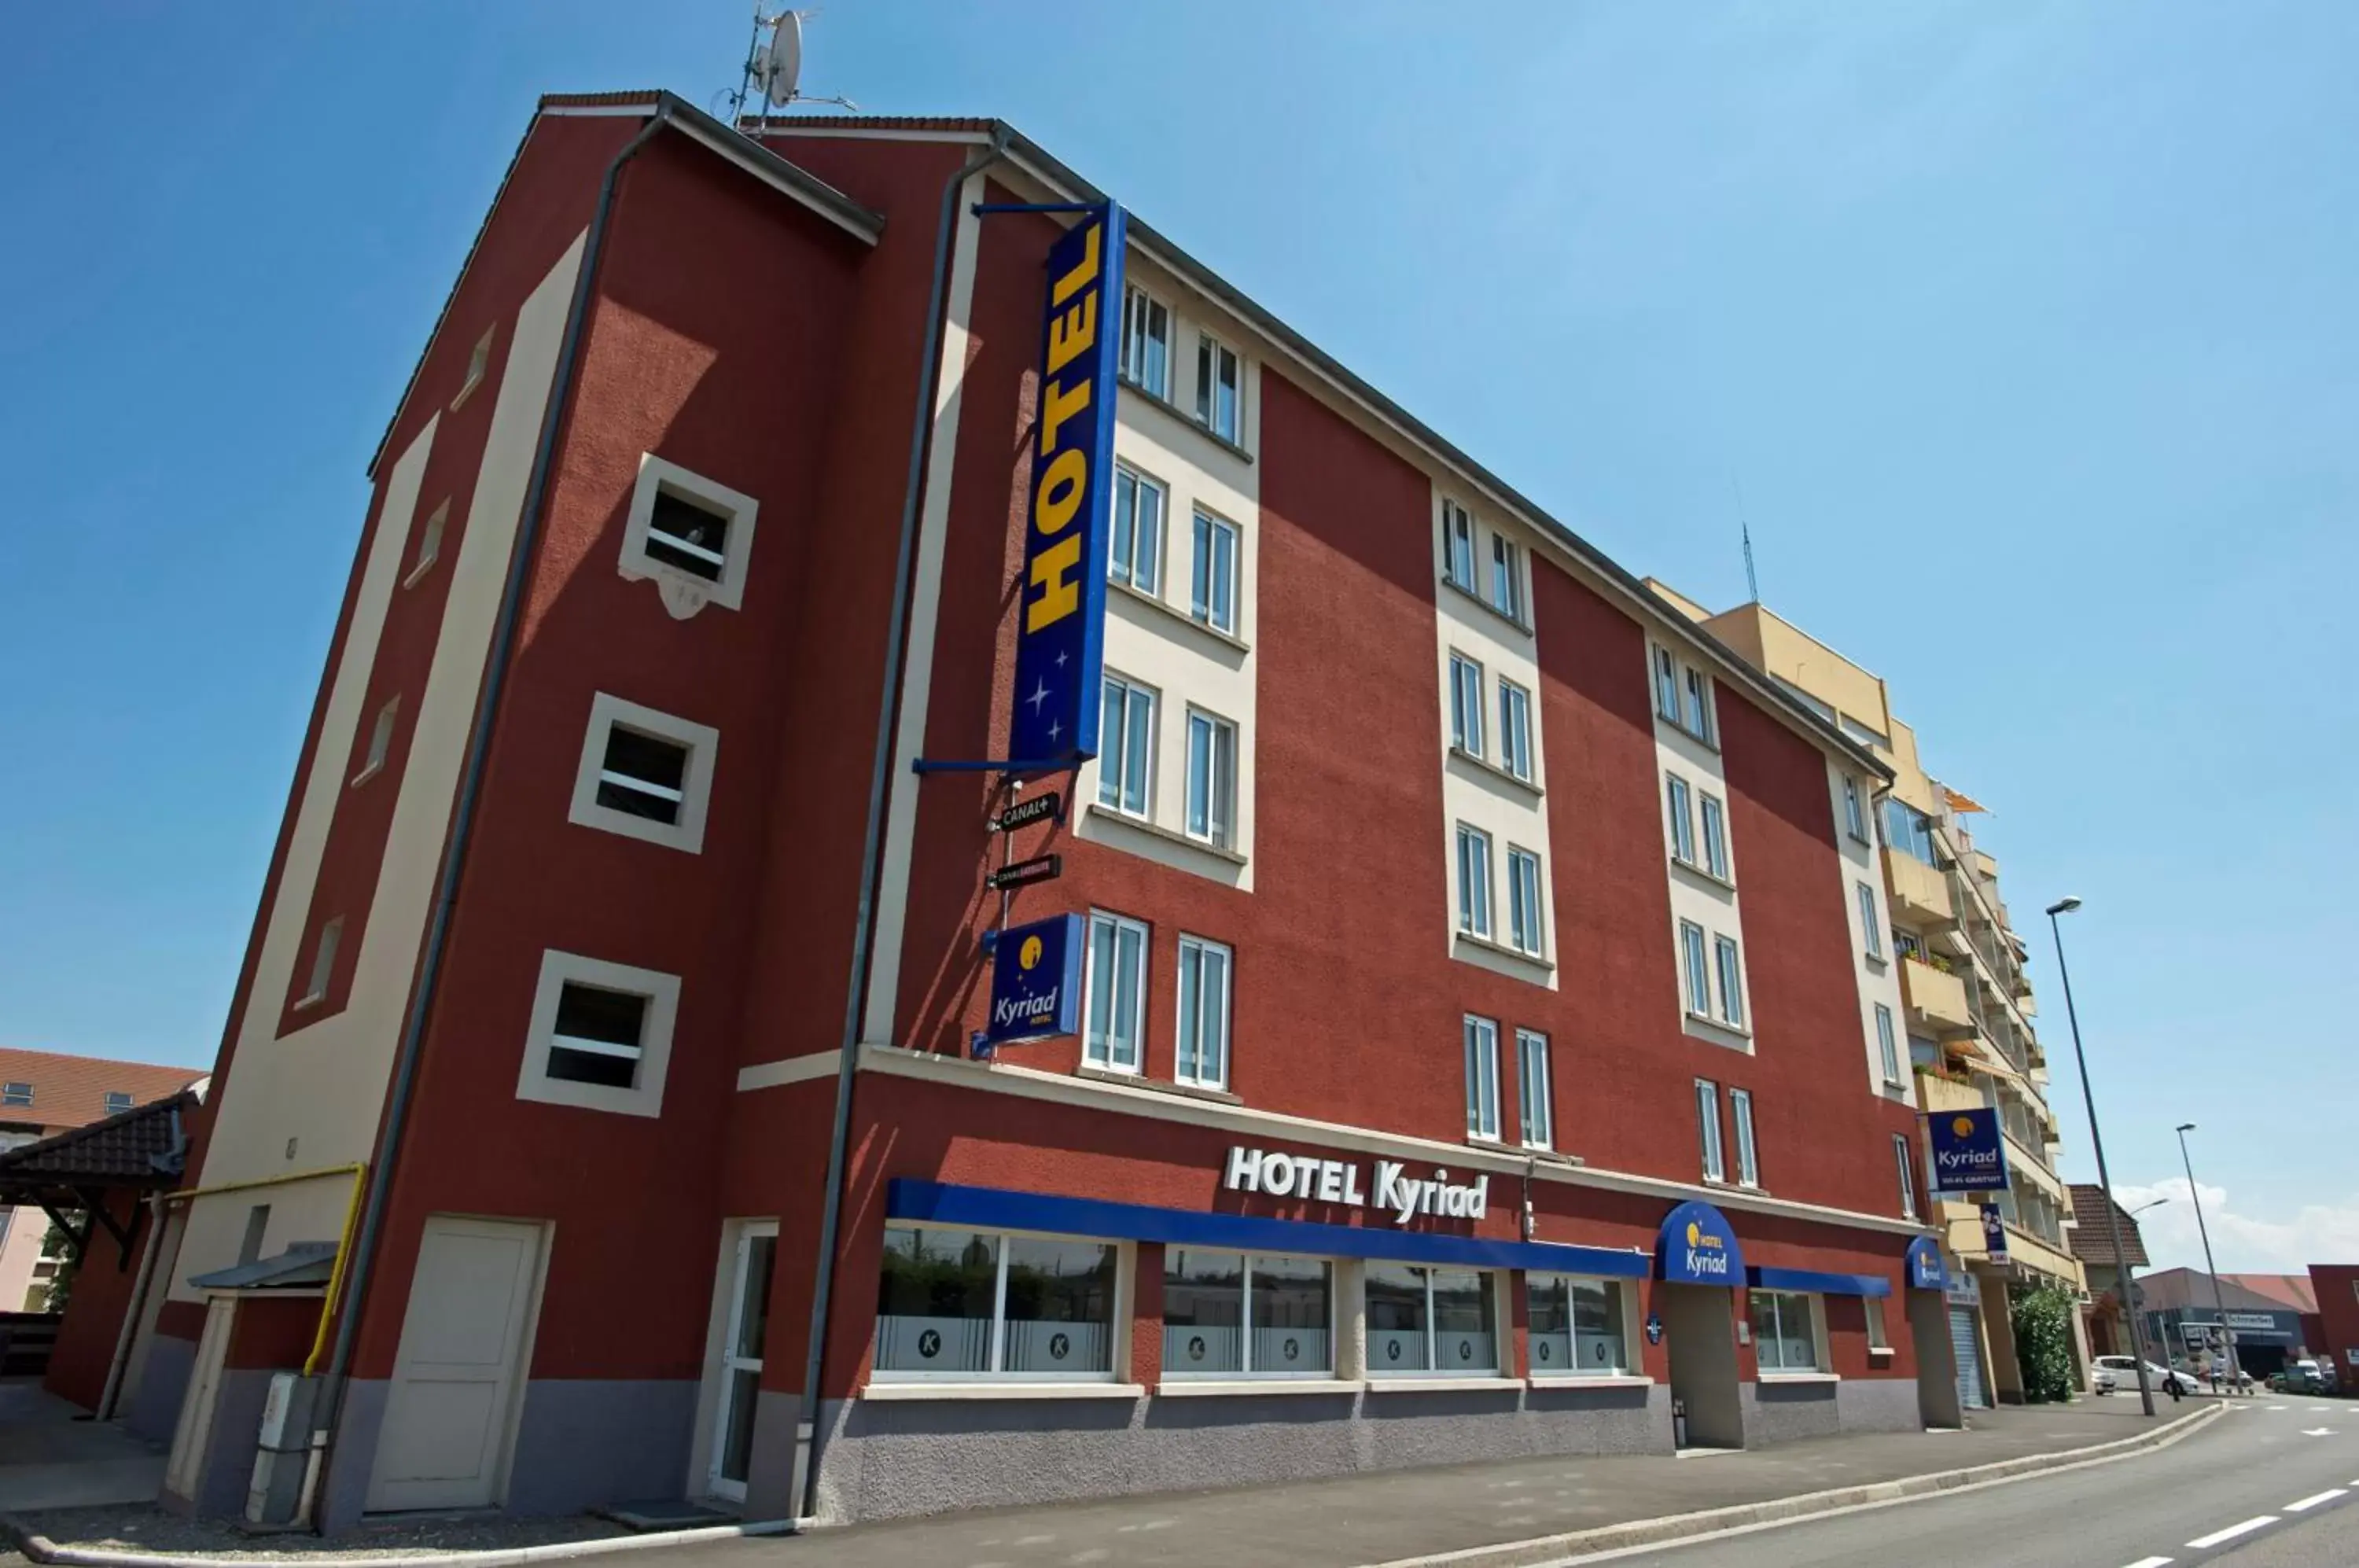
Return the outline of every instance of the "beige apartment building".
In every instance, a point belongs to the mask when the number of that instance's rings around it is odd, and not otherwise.
[[[2061,1130],[2047,1098],[2050,1073],[2037,1031],[2027,948],[2000,890],[1998,861],[1976,844],[1967,821],[1984,808],[1923,769],[1914,730],[1893,715],[1885,681],[1755,602],[1714,614],[1652,579],[1654,592],[1890,766],[1896,777],[1887,790],[1858,779],[1846,861],[1855,875],[1853,923],[1868,1007],[1867,1035],[1886,1062],[1905,1061],[1919,1110],[1928,1114],[1993,1105],[2000,1111],[2015,1187],[1997,1197],[2006,1232],[2004,1256],[1993,1255],[1975,1202],[1936,1199],[1925,1217],[1941,1241],[1951,1277],[1947,1303],[1963,1404],[2019,1401],[2023,1396],[2008,1309],[2010,1292],[2054,1283],[2086,1296],[2085,1274],[2065,1232],[2074,1224],[2071,1192],[2054,1169]],[[2081,1313],[2074,1314],[2076,1378],[2086,1388],[2090,1356]]]

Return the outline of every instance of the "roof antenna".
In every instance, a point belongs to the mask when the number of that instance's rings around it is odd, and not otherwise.
[[[766,17],[757,3],[753,14],[753,30],[739,87],[728,99],[733,123],[743,128],[746,105],[759,89],[762,120],[766,120],[772,109],[798,103],[831,103],[856,113],[859,106],[846,96],[817,97],[799,92],[803,22],[821,14],[816,7],[805,11],[785,10]]]
[[[1754,552],[1749,532],[1749,522],[1745,517],[1745,507],[1740,480],[1732,473],[1731,481],[1737,503],[1743,542],[1743,557],[1748,585],[1749,602],[1758,604],[1760,600]]]

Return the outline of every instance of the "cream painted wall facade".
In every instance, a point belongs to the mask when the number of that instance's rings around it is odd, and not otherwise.
[[[1437,483],[1433,492],[1431,526],[1436,581],[1437,735],[1444,808],[1442,847],[1450,896],[1441,928],[1453,958],[1552,990],[1558,988],[1551,855],[1545,800],[1547,753],[1541,724],[1536,631],[1531,619],[1531,540],[1519,529]],[[1537,954],[1517,951],[1513,944],[1509,855],[1516,849],[1538,855],[1542,928]],[[1476,828],[1488,837],[1488,938],[1477,938],[1462,928],[1465,896],[1458,842],[1460,824]],[[1462,749],[1453,740],[1453,655],[1470,660],[1480,669],[1480,733]],[[1502,682],[1511,682],[1527,696],[1530,781],[1515,777],[1506,765]],[[1463,508],[1471,525],[1474,585],[1470,589],[1453,582],[1449,559],[1448,507]],[[1495,539],[1509,546],[1520,618],[1502,613],[1482,595],[1492,582]]]
[[[1847,922],[1856,975],[1868,1083],[1873,1092],[1897,1104],[1913,1105],[1908,1047],[1892,920],[1875,835],[1874,782],[1832,760],[1829,765],[1830,797]],[[1897,1071],[1892,1077],[1886,1075],[1876,1008],[1886,1008]],[[1846,784],[1857,796],[1866,835],[1863,839],[1850,832]],[[1872,938],[1865,922],[1870,917],[1877,923]]]
[[[393,466],[292,834],[198,1186],[293,1174],[370,1160],[385,1101],[560,342],[584,246],[581,235],[519,310],[432,659],[345,1009],[279,1037],[280,1008],[312,923],[312,898],[380,639],[419,513],[420,482],[439,422],[431,419]],[[269,1204],[265,1256],[299,1240],[332,1240],[339,1235],[352,1178],[337,1175],[193,1201],[170,1290],[174,1300],[197,1300],[186,1279],[234,1262],[252,1205]]]

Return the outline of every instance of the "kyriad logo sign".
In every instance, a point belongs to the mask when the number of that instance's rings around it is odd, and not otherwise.
[[[2010,1183],[1997,1109],[1986,1107],[1973,1110],[1936,1113],[1925,1117],[1932,1160],[1930,1189],[1935,1195],[1951,1196],[2006,1190]]]
[[[1229,1151],[1223,1183],[1225,1189],[1363,1208],[1369,1203],[1357,1164],[1238,1146]],[[1419,1215],[1481,1219],[1487,1214],[1487,1176],[1479,1176],[1465,1183],[1451,1183],[1446,1170],[1437,1169],[1430,1179],[1408,1175],[1405,1162],[1378,1160],[1374,1162],[1374,1203],[1393,1214],[1395,1225],[1404,1226]]]
[[[1745,1281],[1742,1249],[1725,1216],[1709,1203],[1691,1202],[1676,1206],[1665,1218],[1658,1236],[1658,1258],[1659,1275],[1665,1281],[1733,1287]]]

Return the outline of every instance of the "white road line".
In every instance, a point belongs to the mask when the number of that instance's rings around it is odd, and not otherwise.
[[[2291,1407],[2280,1404],[2277,1404],[2265,1407],[2268,1410],[2274,1412],[2285,1411]]]
[[[2266,1515],[2254,1518],[2185,1543],[2189,1549],[2204,1550],[2278,1522],[2277,1516]]]
[[[2287,1512],[2301,1512],[2348,1495],[2346,1488],[2335,1487],[2284,1506]]]
[[[2164,1556],[2150,1556],[2125,1566],[2128,1568],[2163,1568],[2173,1562],[2171,1558]]]

